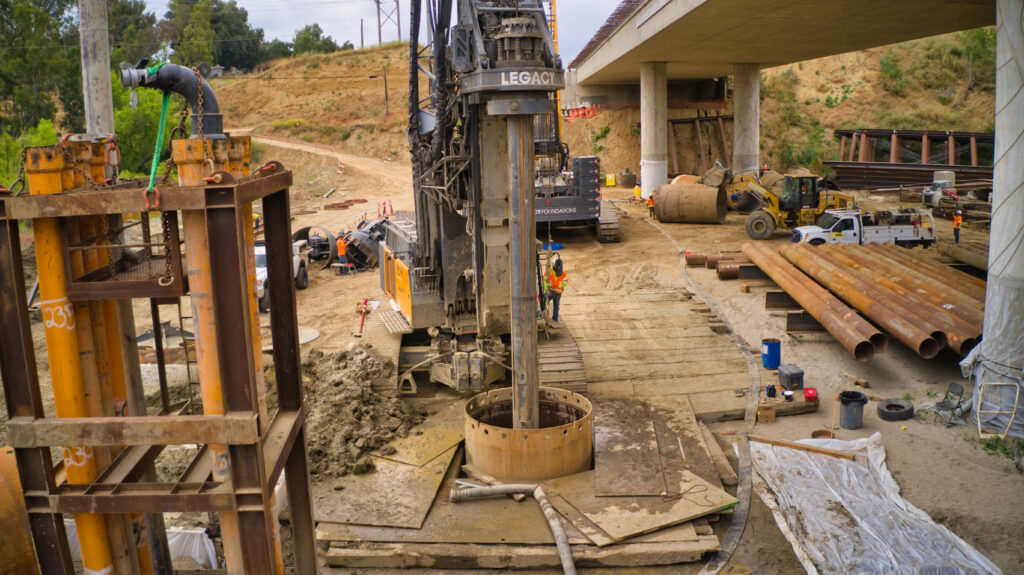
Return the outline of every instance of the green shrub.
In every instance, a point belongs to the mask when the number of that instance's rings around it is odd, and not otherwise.
[[[882,87],[888,92],[897,96],[902,96],[907,86],[907,82],[903,76],[903,72],[899,64],[896,56],[891,49],[879,60]]]
[[[610,125],[605,124],[596,131],[591,134],[591,140],[595,143],[605,138],[610,132]]]

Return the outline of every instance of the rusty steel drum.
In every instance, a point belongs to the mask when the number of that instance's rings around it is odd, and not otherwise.
[[[13,448],[3,445],[0,449],[0,522],[4,529],[4,534],[0,539],[0,573],[39,574],[38,568],[30,535],[30,528],[14,454]]]
[[[496,389],[473,397],[466,405],[465,438],[467,463],[503,482],[535,482],[582,472],[591,469],[593,442],[593,410],[590,401],[578,394],[553,387],[541,387],[539,391],[540,403],[540,429],[512,429],[512,388]]]
[[[657,187],[655,194],[655,216],[660,222],[702,223],[719,224],[724,222],[728,208],[727,195],[723,189],[701,184],[665,184]]]

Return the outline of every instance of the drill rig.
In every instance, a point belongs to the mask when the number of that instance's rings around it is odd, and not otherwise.
[[[426,11],[432,43],[422,55],[418,45],[420,2],[411,2],[409,141],[411,146],[415,208],[414,222],[390,221],[381,249],[381,284],[412,332],[404,340],[426,350],[416,368],[429,371],[430,378],[461,391],[475,391],[503,378],[510,365],[516,381],[531,382],[536,388],[536,303],[537,287],[534,215],[534,116],[554,114],[552,94],[564,86],[561,60],[555,50],[540,0],[458,0],[457,23],[452,27],[453,0],[427,0]],[[420,101],[420,70],[429,80],[430,96]]]

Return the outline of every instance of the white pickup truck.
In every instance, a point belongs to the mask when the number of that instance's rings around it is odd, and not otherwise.
[[[815,246],[827,243],[849,243],[858,244],[881,243],[891,243],[908,248],[920,245],[927,247],[936,241],[933,218],[930,211],[913,208],[888,211],[864,212],[858,210],[840,209],[826,210],[819,218],[816,225],[796,227],[791,237],[794,243],[805,242]]]
[[[255,246],[256,280],[256,296],[260,313],[269,310],[270,301],[269,294],[269,287],[267,277],[267,262],[265,245],[261,242],[257,242]],[[304,239],[293,243],[293,271],[295,279],[295,288],[301,290],[307,289],[309,283],[307,250],[304,249],[307,243]]]

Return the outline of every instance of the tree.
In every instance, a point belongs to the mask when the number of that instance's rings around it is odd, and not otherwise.
[[[161,44],[157,30],[157,19],[154,13],[146,11],[146,3],[142,0],[110,0],[108,11],[108,25],[111,47],[111,67],[116,69],[122,61],[133,65],[143,58],[151,56],[160,48]]]
[[[235,67],[242,69],[250,69],[259,63],[260,50],[263,40],[263,30],[259,28],[254,28],[249,24],[247,11],[236,4],[235,0],[213,0],[211,25],[218,41],[214,47],[214,62],[227,68]]]
[[[78,44],[62,44],[69,39],[65,33],[72,27],[69,15],[70,0],[0,0],[0,132],[16,134],[37,125],[40,119],[51,119],[57,114],[54,98],[58,82],[67,71],[68,60],[78,60]]]
[[[338,50],[339,48],[335,41],[329,36],[324,36],[323,31],[319,24],[311,24],[297,31],[293,43],[293,50],[294,54],[307,53],[330,53]]]
[[[258,59],[260,63],[270,60],[291,56],[292,54],[292,44],[278,39],[275,39],[269,42],[264,42],[261,46],[259,57]]]
[[[208,65],[213,64],[213,48],[214,32],[211,25],[212,7],[210,0],[201,0],[192,7],[189,21],[182,33],[182,40],[172,45],[175,51],[172,60],[176,63],[188,66],[197,66],[204,63]]]
[[[35,127],[27,130],[18,137],[13,136],[7,133],[0,133],[0,184],[7,186],[13,185],[21,170],[21,150],[27,146],[46,146],[56,144],[58,133],[52,122],[48,119],[41,119]]]

